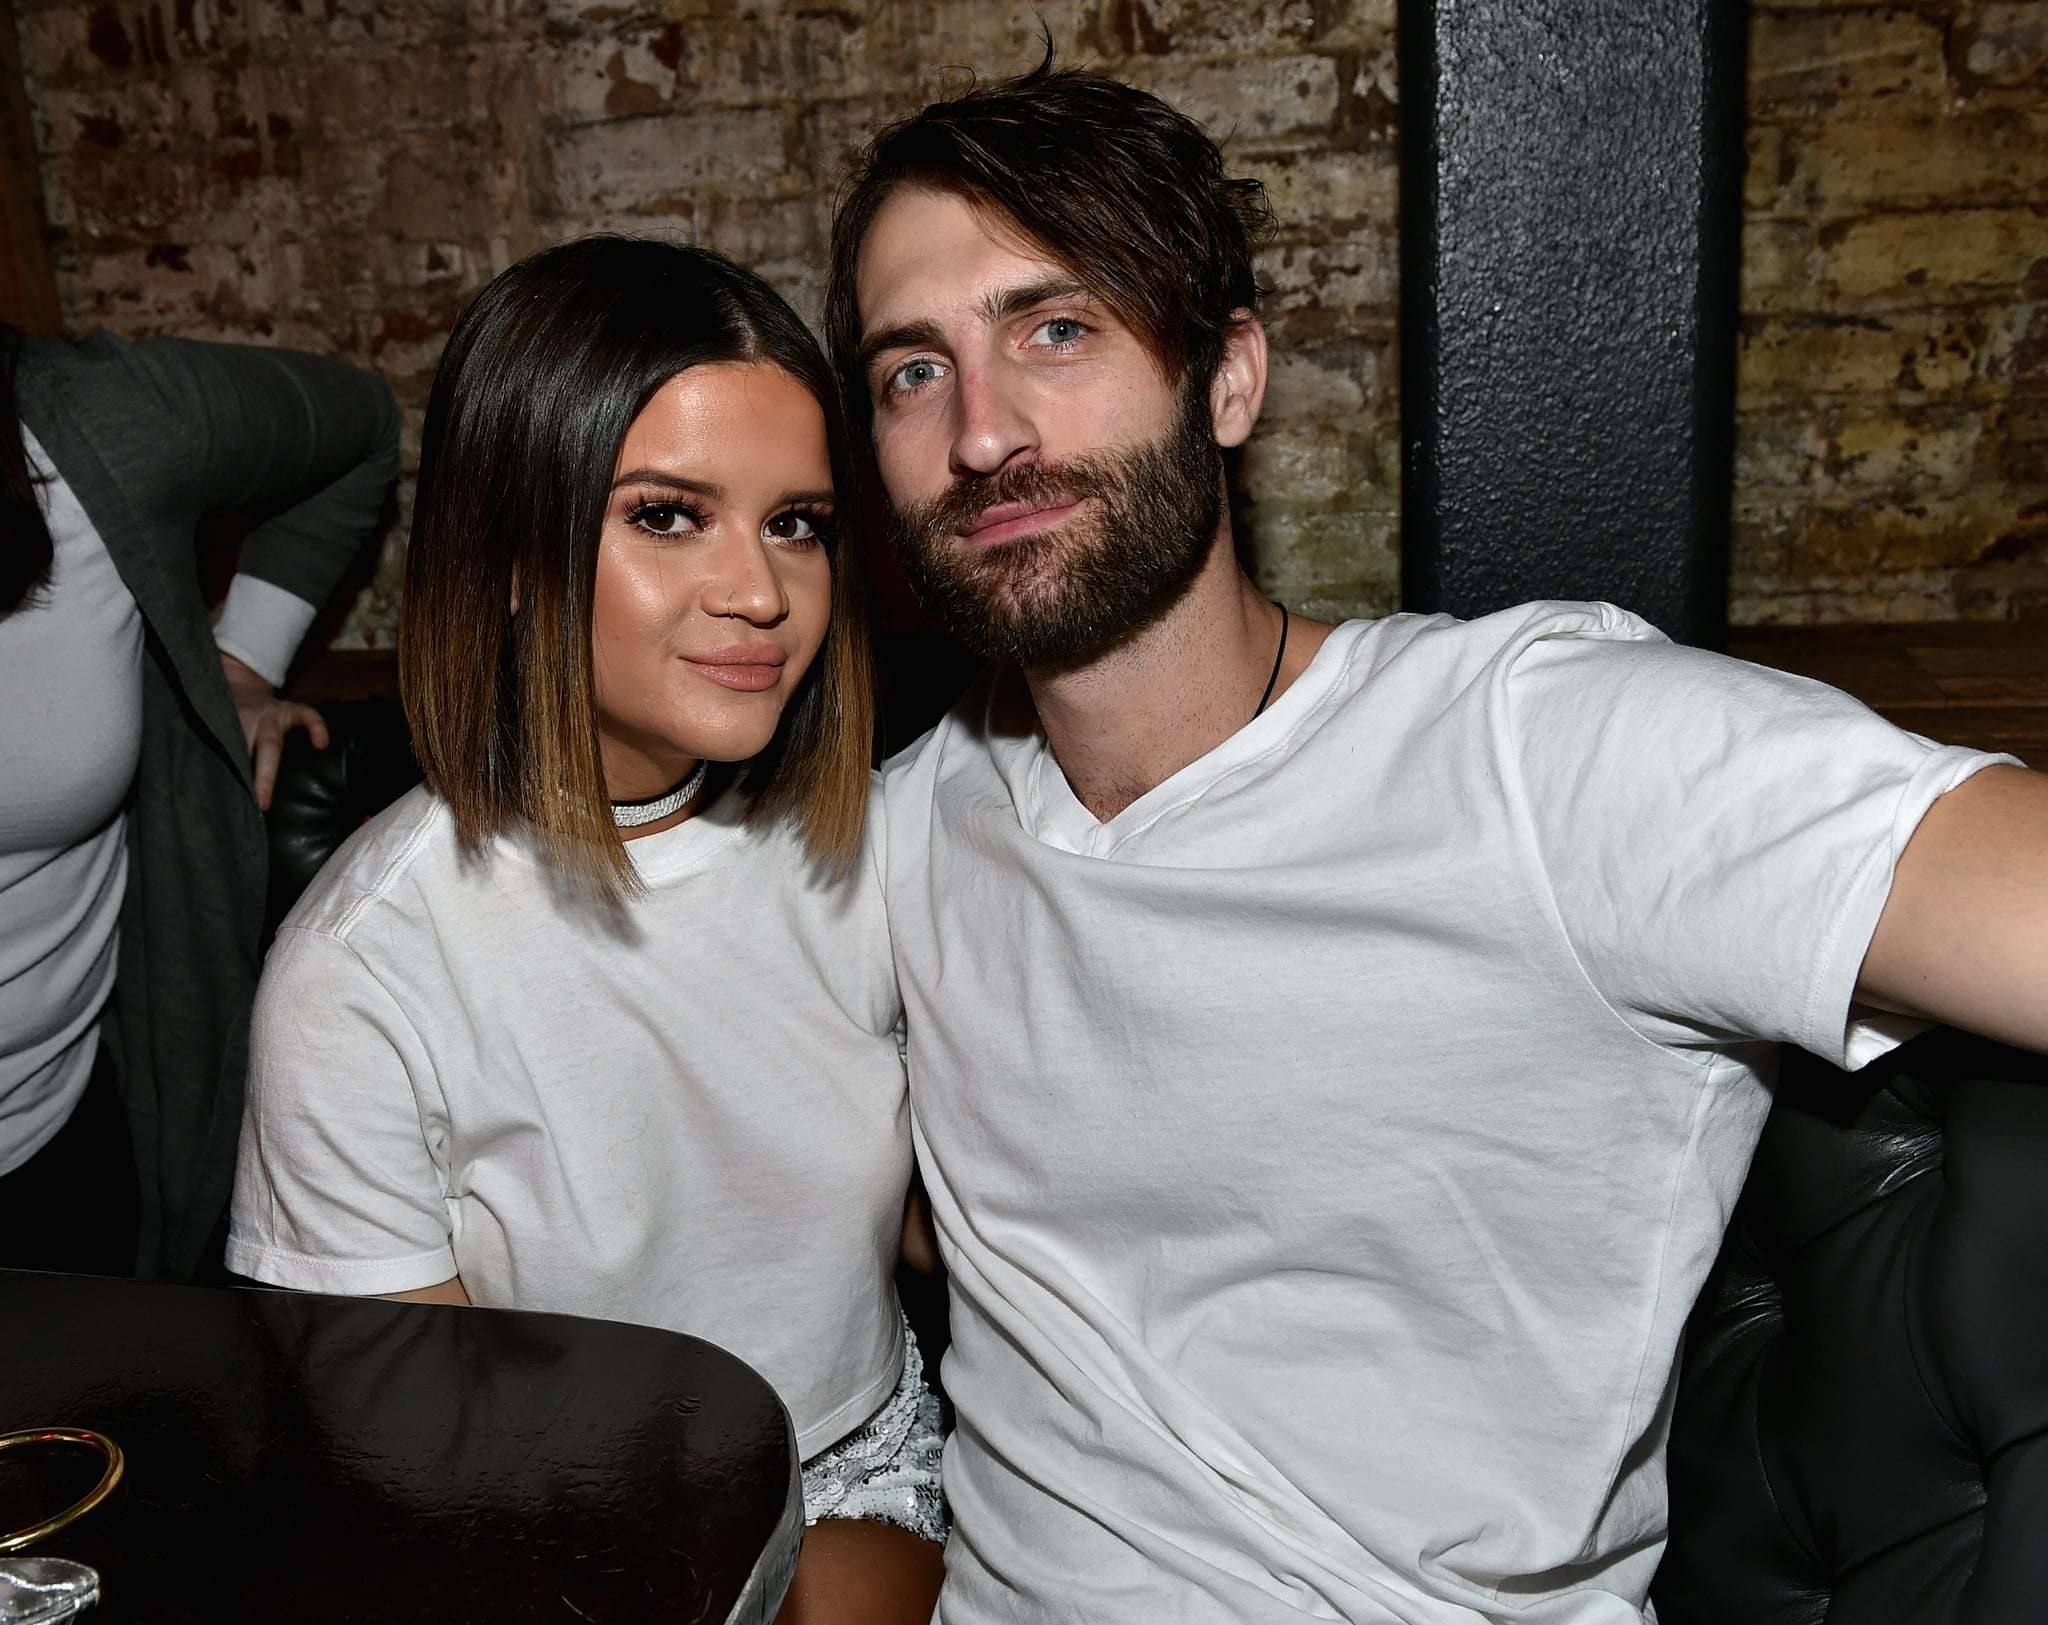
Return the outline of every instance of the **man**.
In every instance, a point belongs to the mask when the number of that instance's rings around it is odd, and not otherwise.
[[[1231,550],[1219,453],[1253,432],[1267,373],[1250,252],[1264,210],[1196,126],[1140,91],[1051,67],[936,105],[876,138],[837,220],[827,326],[869,424],[912,584],[962,636],[1005,661],[887,775],[887,898],[905,998],[920,1154],[954,1291],[947,1621],[1638,1621],[1665,1527],[1661,1456],[1680,1327],[1715,1250],[1765,1112],[1773,1041],[1861,1065],[1927,1016],[2048,1047],[2048,787],[2015,765],[1905,736],[1833,690],[1679,647],[1607,605],[1530,605],[1469,624],[1418,616],[1330,628],[1265,602]]]

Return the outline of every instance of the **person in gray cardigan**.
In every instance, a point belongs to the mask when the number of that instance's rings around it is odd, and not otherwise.
[[[0,330],[13,399],[0,397],[0,456],[8,487],[0,554],[0,761],[0,1207],[0,1263],[125,1270],[152,1277],[187,1280],[203,1267],[230,1188],[243,1095],[248,1015],[260,966],[267,862],[263,817],[284,731],[303,725],[324,745],[319,716],[275,693],[314,613],[378,523],[397,469],[398,413],[387,385],[355,368],[300,352],[165,339],[26,340]],[[216,625],[203,598],[195,560],[195,524],[216,512],[259,515]]]

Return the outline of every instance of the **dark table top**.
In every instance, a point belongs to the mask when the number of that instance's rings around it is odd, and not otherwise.
[[[260,1291],[218,1290],[0,1271],[0,1427],[81,1426],[107,1434],[127,1453],[126,1479],[110,1501],[23,1554],[72,1558],[102,1573],[101,1625],[187,1621],[698,1621],[767,1622],[781,1601],[802,1535],[800,1484],[788,1416],[768,1384],[734,1356],[697,1339],[652,1329],[566,1317]],[[0,1456],[0,1534],[67,1506],[96,1481],[103,1463],[88,1453],[32,1451]]]

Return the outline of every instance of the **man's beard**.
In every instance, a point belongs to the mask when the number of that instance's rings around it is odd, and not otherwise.
[[[1120,451],[1076,455],[1057,463],[1031,463],[957,481],[937,498],[897,508],[898,545],[906,576],[921,602],[947,629],[984,657],[1007,658],[1027,666],[1083,664],[1105,653],[1156,619],[1180,598],[1206,561],[1221,514],[1220,464],[1204,390],[1184,386],[1176,423],[1162,438]],[[1007,503],[1062,504],[1096,498],[1094,512],[1070,517],[1056,529],[976,549],[958,538],[988,508]]]

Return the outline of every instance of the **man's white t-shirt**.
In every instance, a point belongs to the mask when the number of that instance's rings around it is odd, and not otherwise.
[[[949,1625],[1052,1621],[1639,1622],[1666,1526],[1663,1457],[1679,1332],[1716,1249],[1766,1111],[1773,1041],[1860,1065],[1909,1029],[1850,1012],[1851,994],[1899,852],[1930,801],[1992,758],[1908,736],[1826,687],[1676,646],[1612,606],[1544,604],[1469,623],[1416,615],[1342,626],[1264,715],[1103,824],[1073,797],[1014,674],[989,682],[885,772],[888,914],[907,1011],[914,1128],[953,1288],[953,1343],[943,1373],[960,1420],[944,1464],[955,1525],[940,1616]]]
[[[779,1390],[807,1458],[859,1427],[888,1397],[902,1368],[902,1327],[891,1284],[911,1163],[896,992],[872,846],[846,880],[824,878],[789,825],[747,826],[737,794],[678,826],[627,844],[645,891],[608,910],[560,883],[523,837],[502,837],[477,856],[462,854],[447,805],[422,787],[371,822],[326,866],[280,930],[260,983],[227,1258],[229,1268],[272,1284],[357,1295],[415,1289],[460,1276],[473,1302],[659,1325],[705,1338],[740,1354]]]

